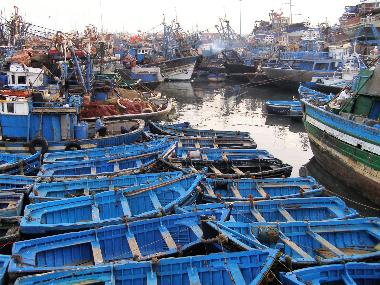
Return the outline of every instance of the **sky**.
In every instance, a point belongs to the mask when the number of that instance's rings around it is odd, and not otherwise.
[[[108,32],[126,32],[135,33],[139,31],[157,31],[165,16],[166,22],[169,22],[177,17],[185,31],[197,30],[215,32],[214,26],[218,23],[219,18],[226,15],[229,19],[234,30],[239,33],[240,11],[240,4],[242,13],[242,33],[247,34],[251,32],[256,20],[268,20],[268,15],[271,10],[282,11],[285,15],[289,15],[289,0],[238,0],[144,0],[133,1],[127,0],[67,0],[63,1],[51,0],[0,0],[0,11],[6,15],[10,15],[15,5],[19,7],[19,13],[24,17],[25,21],[38,25],[66,32],[73,30],[82,31],[86,25],[93,24],[100,30]],[[293,22],[308,20],[313,24],[327,21],[331,24],[337,23],[346,5],[356,5],[360,0],[292,0],[293,8]]]

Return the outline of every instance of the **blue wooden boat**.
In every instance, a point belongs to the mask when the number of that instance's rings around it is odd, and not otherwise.
[[[177,147],[175,142],[168,143],[151,149],[151,152],[134,155],[128,153],[123,156],[106,158],[108,157],[100,158],[95,160],[71,162],[66,162],[43,165],[38,174],[39,177],[58,177],[62,178],[88,176],[113,175],[116,173],[137,173],[150,168],[154,166],[158,159],[161,159],[169,155]]]
[[[152,133],[162,135],[181,136],[204,137],[226,137],[245,138],[249,138],[250,136],[249,132],[232,131],[210,130],[205,130],[195,129],[190,127],[189,123],[171,124],[161,124],[153,122],[149,122],[149,128]]]
[[[296,270],[288,273],[281,273],[280,276],[282,284],[287,285],[319,284],[345,284],[349,285],[364,284],[378,284],[380,279],[380,263],[366,263],[352,262],[345,264],[336,264],[320,266]]]
[[[75,99],[79,96],[71,96],[68,102],[46,102],[41,98],[41,102],[35,102],[30,98],[19,98],[16,100],[11,96],[5,96],[5,98],[0,104],[3,111],[0,116],[0,126],[2,130],[2,139],[0,147],[0,152],[19,153],[35,153],[37,148],[41,148],[41,153],[78,149],[114,146],[133,143],[143,134],[145,124],[143,120],[128,120],[106,121],[105,124],[107,128],[107,136],[103,137],[96,137],[94,123],[87,124],[79,121],[79,112],[82,99]]]
[[[187,137],[175,137],[178,141],[178,147],[180,148],[184,147],[185,148],[212,148],[233,149],[237,148],[240,149],[256,149],[257,145],[254,140],[250,138],[240,137],[235,138],[233,137]]]
[[[3,217],[12,217],[21,216],[21,214],[23,206],[23,202],[24,194],[22,193],[6,193],[0,192],[0,218]]]
[[[37,173],[41,165],[41,153],[39,151],[32,155],[28,154],[20,154],[0,153],[0,174],[12,174],[19,175],[17,174],[28,175],[32,175]]]
[[[239,284],[248,284],[255,285],[264,284],[268,277],[270,269],[277,258],[277,251],[273,250],[252,250],[244,252],[214,253],[208,255],[204,255],[176,258],[170,258],[160,259],[159,263],[149,262],[128,263],[89,267],[81,268],[81,270],[70,270],[60,271],[27,277],[23,277],[16,280],[15,285],[41,285],[54,284],[58,285],[75,284],[91,284],[95,283],[110,284],[119,284],[123,285],[130,284],[138,285],[155,284],[206,284],[215,285],[224,284],[228,285]]]
[[[0,174],[0,187],[1,191],[11,192],[24,193],[29,193],[32,188],[33,184],[37,181],[38,181],[38,178],[34,177],[30,177],[22,175],[14,175]]]
[[[303,113],[302,106],[291,106],[289,114],[291,118],[296,119],[302,119],[303,117]]]
[[[137,144],[125,145],[109,147],[101,148],[97,148],[82,150],[60,152],[46,153],[43,160],[44,163],[52,163],[72,161],[77,161],[94,160],[99,158],[108,157],[116,157],[121,155],[130,154],[134,154],[150,152],[150,150],[158,147],[163,144],[167,143],[168,139],[166,137],[161,139],[155,140],[143,143]]]
[[[10,261],[11,257],[7,255],[0,255],[0,285],[6,284],[5,282],[6,276],[8,265]]]
[[[255,179],[246,178],[234,179],[208,178],[205,183],[202,183],[203,193],[203,199],[210,202],[231,201],[247,201],[254,200],[277,199],[284,199],[302,197],[309,197],[322,194],[324,188],[316,182],[315,178],[309,177],[299,177],[297,178],[283,178]]]
[[[249,223],[258,222],[276,222],[299,221],[317,221],[354,218],[359,215],[357,211],[351,208],[348,208],[342,200],[336,197],[317,197],[315,198],[299,198],[272,200],[265,200],[253,202],[214,203],[194,205],[177,208],[176,211],[180,213],[185,212],[203,211],[208,210],[220,213],[215,215],[220,217],[220,221],[225,221]]]
[[[334,98],[336,96],[333,94],[327,94],[313,89],[307,86],[307,84],[303,83],[302,82],[299,86],[298,91],[300,98],[317,102],[320,104],[324,104],[328,102]]]
[[[206,167],[208,167],[208,174],[223,177],[241,177],[248,176],[263,177],[289,177],[293,168],[289,165],[284,163],[280,160],[276,158],[265,150],[247,149],[212,149],[178,148],[176,152],[176,157],[171,157],[169,161],[175,164],[180,164],[184,167],[192,167],[199,171],[203,170]]]
[[[292,107],[301,107],[301,102],[297,100],[282,101],[276,100],[270,100],[265,102],[265,106],[268,114],[284,115],[288,116],[290,115],[290,111]]]
[[[302,222],[267,223],[215,222],[208,222],[210,226],[224,234],[231,235],[240,238],[244,244],[246,240],[250,244],[254,244],[256,248],[260,246],[279,249],[283,252],[282,260],[284,261],[290,258],[291,262],[299,266],[304,265],[327,264],[356,261],[379,258],[380,254],[378,248],[380,241],[380,218],[363,218],[361,219],[338,220],[328,221]]]
[[[191,204],[196,198],[196,189],[203,176],[198,174],[192,174],[170,179],[145,186],[140,185],[125,189],[121,191],[109,191],[96,194],[89,196],[65,199],[28,205],[24,211],[24,216],[21,221],[21,232],[24,234],[33,234],[54,233],[63,232],[69,230],[73,231],[124,223],[139,219],[151,218],[172,213],[174,207]]]
[[[206,235],[200,225],[204,215],[199,212],[187,214],[174,215],[134,222],[110,226],[78,232],[57,235],[17,242],[13,246],[9,272],[12,276],[57,270],[77,269],[82,266],[99,265],[113,262],[131,260],[139,261],[172,256],[186,251],[195,246],[209,242],[205,239]]]
[[[89,178],[60,181],[51,181],[40,183],[36,183],[33,187],[33,189],[29,196],[30,203],[35,203],[58,200],[83,196],[91,196],[104,191],[115,191],[124,189],[129,187],[136,186],[152,185],[152,184],[172,178],[179,177],[184,173],[178,171],[176,172],[150,173],[130,175],[123,175],[108,177]]]
[[[380,91],[378,83],[380,79],[380,65],[375,65],[374,69],[362,70],[353,84],[354,94],[344,100],[337,98],[331,102],[323,109],[315,103],[308,100],[303,100],[305,113],[304,125],[309,137],[310,145],[316,160],[326,171],[346,185],[355,189],[360,189],[359,194],[380,205]]]

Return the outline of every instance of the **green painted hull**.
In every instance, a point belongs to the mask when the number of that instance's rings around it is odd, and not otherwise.
[[[313,153],[318,163],[336,178],[348,186],[356,189],[363,196],[379,205],[380,205],[380,156],[350,145],[319,129],[306,121],[303,122],[308,133]]]

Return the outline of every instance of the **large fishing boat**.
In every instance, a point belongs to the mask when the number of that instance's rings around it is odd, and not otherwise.
[[[374,28],[378,30],[380,27],[380,5],[379,1],[375,0],[361,0],[360,3],[354,6],[346,6],[345,11],[339,19],[340,25],[343,31],[348,37],[353,38],[357,36],[363,32],[365,33]]]
[[[312,149],[315,157],[317,161],[338,179],[340,179],[349,186],[358,189],[362,195],[380,204],[380,112],[380,66],[379,65],[373,70],[365,70],[360,73],[359,77],[354,85],[354,96],[342,103],[340,108],[330,110],[316,106],[303,99],[304,107],[304,124],[309,136]]]

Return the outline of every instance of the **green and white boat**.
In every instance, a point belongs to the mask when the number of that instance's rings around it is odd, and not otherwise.
[[[341,108],[335,111],[330,111],[312,104],[306,100],[303,100],[304,106],[304,124],[308,133],[313,153],[318,163],[338,179],[347,185],[356,189],[365,197],[366,197],[380,205],[380,91],[380,65],[378,65],[370,70],[362,71],[354,84],[355,88],[354,96],[344,103]]]

